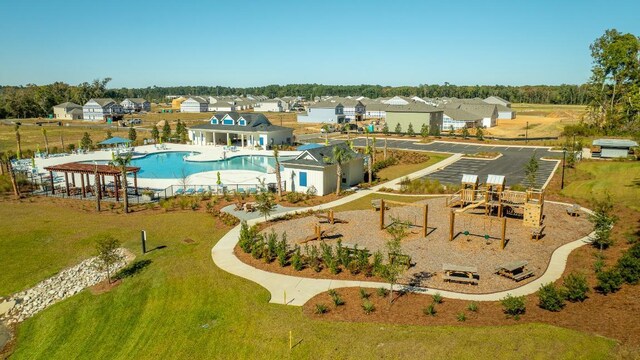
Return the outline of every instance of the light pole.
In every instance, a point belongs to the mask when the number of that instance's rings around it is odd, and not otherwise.
[[[525,143],[528,144],[528,127],[529,123],[527,120],[525,130]]]
[[[564,179],[565,165],[566,151],[567,151],[566,147],[563,147],[563,156],[562,167],[561,184],[561,191],[564,187]]]

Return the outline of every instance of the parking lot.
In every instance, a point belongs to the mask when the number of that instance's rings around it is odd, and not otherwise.
[[[431,179],[436,179],[443,183],[456,184],[460,182],[463,174],[478,174],[481,182],[484,182],[489,174],[506,176],[507,185],[523,184],[525,180],[525,165],[534,153],[539,160],[539,168],[536,174],[536,187],[541,187],[552,175],[558,161],[552,161],[540,160],[543,157],[557,157],[558,153],[549,152],[548,148],[542,147],[507,146],[501,145],[495,146],[445,142],[434,142],[426,144],[408,140],[401,140],[389,139],[386,147],[396,149],[451,153],[472,154],[483,152],[502,153],[502,157],[492,160],[465,158],[459,160],[443,169],[430,174],[424,177]],[[355,146],[365,146],[365,139],[360,138],[353,141]],[[383,147],[382,141],[378,138],[376,147]]]

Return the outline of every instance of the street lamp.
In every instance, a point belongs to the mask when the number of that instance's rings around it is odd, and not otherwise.
[[[528,144],[528,129],[529,123],[527,120],[525,130],[525,143]]]
[[[564,180],[565,164],[566,154],[567,150],[566,147],[563,147],[563,156],[562,167],[561,184],[561,191],[564,187]]]

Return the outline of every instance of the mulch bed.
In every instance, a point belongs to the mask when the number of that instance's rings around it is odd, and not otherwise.
[[[552,252],[560,246],[589,234],[591,226],[585,213],[578,217],[570,217],[565,212],[566,206],[546,203],[544,209],[546,227],[545,236],[538,241],[532,241],[530,237],[531,229],[523,227],[520,219],[508,219],[506,237],[508,242],[504,250],[500,250],[500,219],[479,214],[457,218],[455,232],[468,229],[477,236],[458,235],[453,242],[449,242],[449,209],[445,207],[443,197],[416,202],[429,204],[429,228],[436,228],[425,238],[421,236],[422,229],[417,227],[410,228],[411,234],[401,242],[403,252],[410,255],[415,265],[405,272],[399,283],[470,293],[487,293],[512,289],[534,280],[545,272]],[[339,236],[344,243],[368,249],[372,252],[379,250],[385,254],[385,244],[391,237],[385,230],[379,230],[379,213],[372,210],[336,212],[335,217],[349,222],[345,224],[321,224],[322,228],[336,237],[325,242],[335,245]],[[320,220],[313,215],[275,223],[263,229],[264,233],[275,231],[278,235],[286,231],[289,244],[293,247],[298,241],[312,234],[314,225]],[[334,276],[325,270],[319,273],[309,270],[297,272],[288,267],[282,268],[276,263],[267,264],[240,251],[235,252],[241,260],[263,270],[306,277],[367,280],[376,280],[361,275],[353,276],[346,271]],[[479,285],[468,285],[442,281],[442,263],[478,267]],[[527,268],[534,271],[535,276],[519,282],[494,274],[496,265],[517,260],[525,260],[529,263]],[[385,224],[390,224],[392,216],[418,223],[422,215],[420,207],[393,207],[387,211]],[[488,234],[493,237],[487,243],[482,234]],[[318,241],[309,241],[309,245],[318,245]]]

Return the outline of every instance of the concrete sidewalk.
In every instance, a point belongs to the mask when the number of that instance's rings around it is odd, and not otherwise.
[[[240,232],[240,224],[223,236],[211,250],[214,263],[223,270],[233,274],[253,281],[267,289],[271,294],[270,303],[302,306],[310,299],[318,294],[334,288],[353,287],[373,288],[388,287],[389,283],[323,279],[315,279],[277,274],[255,268],[241,261],[235,256],[234,251]],[[418,293],[433,294],[437,292],[448,298],[475,301],[497,301],[509,294],[516,296],[536,293],[542,284],[554,281],[561,277],[565,269],[568,256],[573,250],[590,242],[593,233],[583,238],[564,245],[555,250],[551,257],[549,264],[544,274],[537,279],[516,289],[488,294],[470,294],[418,287],[396,286],[396,288]],[[382,187],[390,187],[399,183],[402,179],[397,179],[376,186],[366,191],[361,191],[330,203],[278,214],[277,217],[285,214],[333,207],[347,203],[363,197],[377,191]],[[458,160],[451,157],[418,172],[411,174],[410,178],[425,175]],[[265,220],[261,218],[248,221],[250,226]],[[583,211],[590,214],[590,210],[582,208]]]

